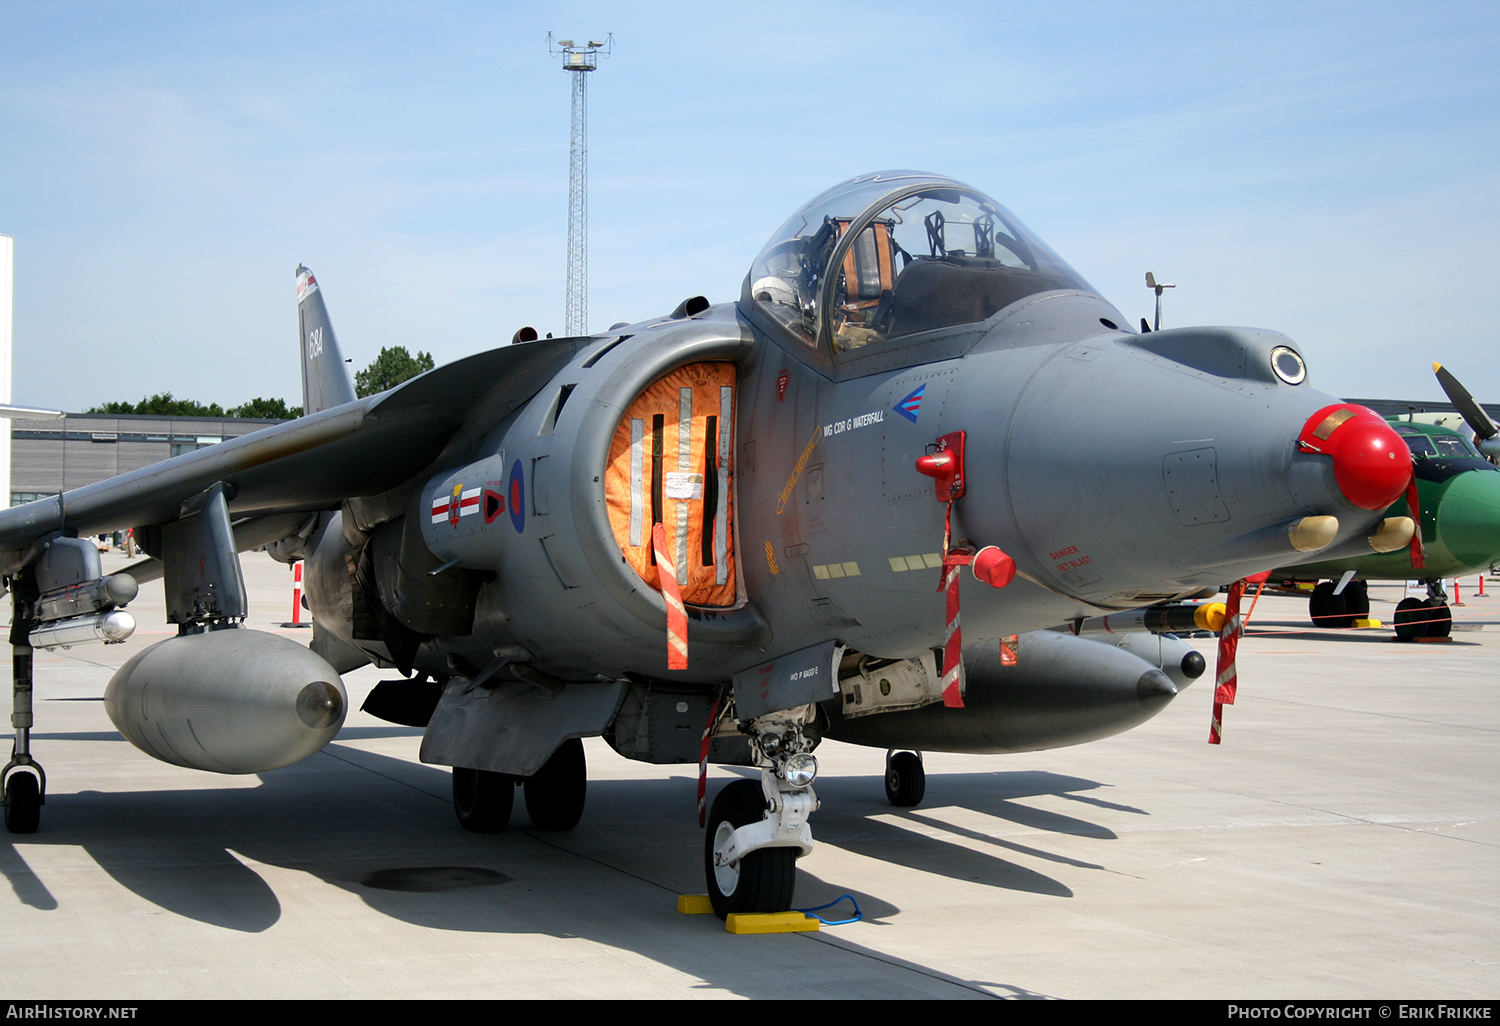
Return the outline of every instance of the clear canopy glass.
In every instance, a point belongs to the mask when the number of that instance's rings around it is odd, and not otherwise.
[[[1005,209],[986,196],[950,179],[919,172],[899,171],[863,176],[846,181],[813,199],[781,227],[754,262],[749,279],[749,299],[803,343],[815,347],[825,339],[838,351],[848,351],[892,339],[956,325],[982,322],[1018,300],[1040,292],[1063,289],[1094,292],[1084,280]]]

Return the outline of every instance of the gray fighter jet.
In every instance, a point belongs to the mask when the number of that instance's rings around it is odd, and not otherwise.
[[[536,826],[564,830],[579,821],[586,791],[582,737],[602,735],[621,756],[651,762],[759,765],[762,779],[728,784],[707,814],[704,875],[717,912],[782,910],[791,902],[797,857],[810,852],[817,742],[825,736],[888,749],[887,794],[901,805],[921,799],[920,751],[1013,752],[1079,743],[1135,726],[1165,707],[1183,682],[1130,650],[1047,628],[1187,596],[1366,534],[1410,478],[1406,446],[1377,415],[1314,391],[1295,343],[1272,331],[1216,327],[1134,333],[1124,316],[1000,204],[945,176],[904,171],[860,176],[826,191],[790,216],[755,259],[736,303],[689,298],[670,314],[596,335],[508,345],[454,362],[370,398],[356,400],[314,275],[297,269],[306,417],[0,514],[0,567],[14,595],[16,751],[4,774],[8,827],[35,830],[46,783],[29,750],[31,647],[126,636],[135,582],[160,574],[179,634],[132,657],[109,683],[105,705],[122,734],[157,758],[206,770],[256,773],[300,759],[333,738],[346,712],[340,673],[370,662],[401,671],[365,703],[379,717],[425,726],[421,759],[452,767],[456,816],[472,831],[504,827],[519,785]],[[248,629],[237,552],[263,547],[281,561],[305,559],[312,648]],[[132,526],[153,560],[108,578],[83,536]]]

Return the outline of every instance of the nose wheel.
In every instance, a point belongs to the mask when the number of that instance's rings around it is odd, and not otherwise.
[[[1451,634],[1452,620],[1451,612],[1446,602],[1433,598],[1424,601],[1409,597],[1401,600],[1397,605],[1394,616],[1394,628],[1397,639],[1408,642],[1428,638],[1446,638]]]
[[[884,782],[886,797],[891,804],[898,807],[916,807],[925,796],[925,772],[920,754],[911,752],[888,752]]]
[[[729,784],[718,793],[710,809],[705,840],[705,868],[710,900],[715,913],[722,919],[733,913],[761,913],[782,911],[790,907],[795,886],[797,849],[789,847],[763,847],[735,857],[733,845],[735,829],[760,823],[766,819],[769,807],[761,784],[753,780],[739,780]]]

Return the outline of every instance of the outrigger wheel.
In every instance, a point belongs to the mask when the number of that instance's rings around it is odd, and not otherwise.
[[[887,753],[886,771],[884,781],[886,796],[891,804],[898,807],[914,807],[920,803],[925,795],[925,772],[920,755],[910,752]]]
[[[28,834],[36,832],[39,826],[42,797],[39,777],[24,769],[16,769],[5,778],[3,792],[5,825],[8,832]]]
[[[735,829],[763,820],[768,807],[761,783],[753,780],[739,780],[730,783],[718,793],[709,811],[705,841],[705,866],[710,900],[715,913],[722,919],[733,913],[760,913],[784,911],[790,907],[796,879],[796,849],[788,847],[768,847],[755,850],[733,863],[723,863],[715,855],[727,847]]]

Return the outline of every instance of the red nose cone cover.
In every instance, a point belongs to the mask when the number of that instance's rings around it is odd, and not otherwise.
[[[1354,505],[1367,510],[1383,510],[1403,494],[1412,473],[1410,452],[1400,436],[1375,412],[1365,407],[1348,404],[1337,404],[1318,411],[1306,423],[1297,438],[1303,449],[1325,453],[1332,457],[1337,484],[1344,495]]]
[[[996,588],[1003,588],[1015,578],[1016,566],[1013,559],[996,546],[986,546],[975,555],[971,564],[971,569],[976,578]]]

